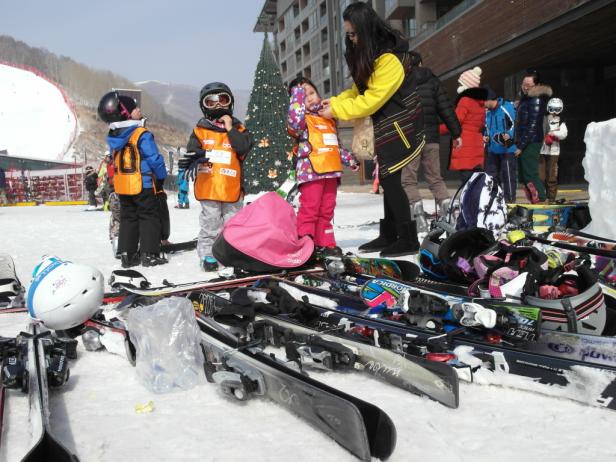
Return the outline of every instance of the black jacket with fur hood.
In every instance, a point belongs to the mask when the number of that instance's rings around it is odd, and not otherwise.
[[[517,109],[516,121],[515,142],[516,146],[521,150],[525,149],[528,144],[535,143],[542,143],[544,138],[543,127],[543,118],[546,112],[547,103],[552,94],[552,90],[551,86],[539,84],[529,90],[527,95],[523,96]]]

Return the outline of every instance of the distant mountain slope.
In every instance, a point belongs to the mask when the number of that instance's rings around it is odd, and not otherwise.
[[[135,85],[147,92],[150,95],[162,106],[167,113],[191,126],[202,116],[198,103],[200,88],[187,85],[168,83],[156,81],[135,82]],[[235,100],[234,116],[243,121],[245,117],[250,94],[249,90],[241,90],[232,89]]]

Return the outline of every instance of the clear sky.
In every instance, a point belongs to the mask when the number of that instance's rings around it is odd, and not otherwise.
[[[66,56],[94,68],[108,70],[134,81],[153,80],[192,85],[199,88],[209,81],[224,81],[234,88],[247,90],[251,87],[262,44],[263,35],[252,32],[264,0],[114,0],[0,0],[0,35],[9,35],[34,47],[42,47],[56,54]]]

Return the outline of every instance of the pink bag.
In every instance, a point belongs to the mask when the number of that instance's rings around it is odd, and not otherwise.
[[[275,192],[268,192],[245,207],[229,220],[225,224],[221,233],[216,240],[213,246],[213,255],[222,265],[235,267],[250,272],[264,272],[299,267],[306,263],[313,253],[314,243],[309,237],[305,236],[300,239],[297,235],[296,216],[293,207]]]

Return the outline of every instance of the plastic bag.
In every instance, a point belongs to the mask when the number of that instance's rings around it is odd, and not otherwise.
[[[204,382],[204,358],[200,343],[200,332],[195,318],[193,305],[188,299],[177,297],[170,297],[151,305],[130,309],[128,317],[128,328],[131,340],[136,347],[136,365],[137,373],[143,384],[153,392],[162,393],[172,391],[175,387],[186,390]]]

